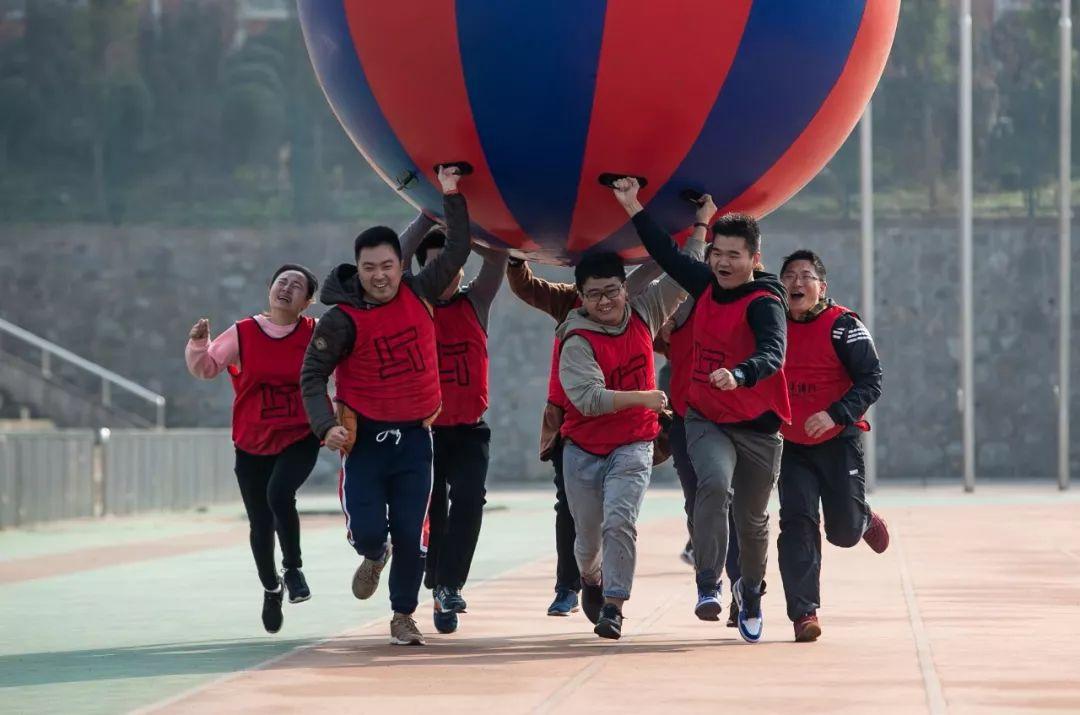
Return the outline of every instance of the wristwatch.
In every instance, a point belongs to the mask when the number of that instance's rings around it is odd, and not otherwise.
[[[735,367],[731,372],[738,386],[742,386],[745,384],[746,378],[744,371],[739,367]]]

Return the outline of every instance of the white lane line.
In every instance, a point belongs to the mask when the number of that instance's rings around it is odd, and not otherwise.
[[[918,606],[917,599],[908,567],[904,548],[895,524],[890,524],[893,542],[899,551],[900,573],[912,632],[915,642],[920,669],[924,685],[927,709],[930,715],[940,715],[949,711],[934,663],[932,650]]]

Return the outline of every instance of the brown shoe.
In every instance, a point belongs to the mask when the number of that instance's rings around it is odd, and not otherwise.
[[[390,624],[390,643],[393,645],[426,645],[426,641],[423,635],[419,630],[415,621],[411,615],[395,613]]]
[[[794,624],[795,642],[811,642],[816,641],[821,634],[821,628],[816,613],[809,613],[796,620]]]
[[[388,544],[381,559],[375,560],[365,558],[357,568],[352,579],[351,588],[353,595],[358,599],[364,600],[370,598],[378,587],[381,574],[389,560],[391,555],[391,549]]]

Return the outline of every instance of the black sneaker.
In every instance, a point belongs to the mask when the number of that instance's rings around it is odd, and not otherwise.
[[[434,625],[438,633],[443,634],[450,634],[457,631],[459,623],[458,614],[452,611],[446,612],[440,611],[436,605],[433,614],[433,619]]]
[[[284,594],[284,589],[280,581],[276,591],[264,591],[264,599],[262,613],[262,620],[265,630],[269,633],[273,634],[279,631],[283,623],[282,605]]]
[[[608,603],[602,607],[599,619],[594,629],[594,633],[603,638],[618,640],[621,636],[621,628],[623,617],[618,607],[614,604]]]
[[[603,590],[602,585],[590,585],[583,582],[581,593],[581,607],[587,618],[594,624],[598,623],[604,603]]]
[[[311,598],[311,592],[302,571],[298,568],[293,569],[286,569],[283,573],[283,579],[286,590],[287,589],[290,603],[298,603],[306,601]]]
[[[433,596],[439,610],[443,612],[462,613],[467,613],[467,604],[461,594],[460,589],[442,586],[437,586],[433,591]]]

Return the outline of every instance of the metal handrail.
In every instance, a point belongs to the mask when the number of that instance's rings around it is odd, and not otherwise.
[[[103,405],[111,406],[111,386],[114,385],[154,405],[156,409],[156,423],[158,427],[164,427],[166,398],[136,383],[92,362],[1,318],[0,319],[0,332],[6,333],[26,342],[42,351],[42,374],[47,377],[51,375],[51,357],[53,356],[88,372],[102,380],[101,400]]]

